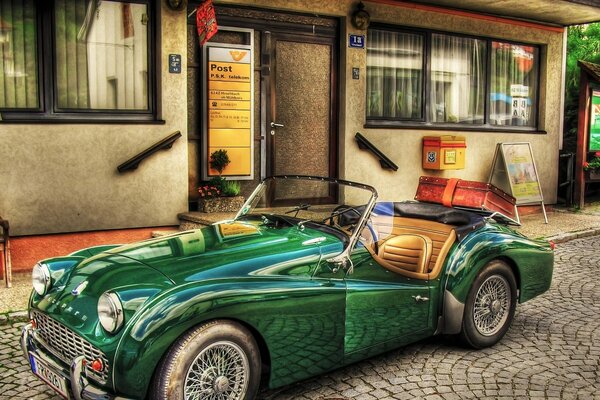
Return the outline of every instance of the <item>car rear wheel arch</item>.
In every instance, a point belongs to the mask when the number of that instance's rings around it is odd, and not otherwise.
[[[514,277],[516,281],[517,291],[517,299],[519,300],[521,288],[521,280],[520,271],[517,264],[514,260],[510,258],[505,256],[500,256],[502,257],[498,257],[494,260],[504,261],[502,262],[506,263],[511,269]]]

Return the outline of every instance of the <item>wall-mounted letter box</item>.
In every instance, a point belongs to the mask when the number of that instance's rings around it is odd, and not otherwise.
[[[458,169],[465,169],[465,164],[466,142],[464,136],[455,136],[445,135],[443,136],[427,136],[423,137],[423,144],[422,165],[423,169],[441,170]]]

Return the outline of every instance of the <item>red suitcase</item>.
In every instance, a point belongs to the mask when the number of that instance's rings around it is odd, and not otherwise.
[[[449,179],[423,176],[420,178],[415,199],[419,201],[442,204],[448,207],[460,207],[492,211],[496,211],[513,220],[518,221],[517,211],[515,206],[516,202],[515,198],[491,184],[481,182],[462,180],[454,178]]]

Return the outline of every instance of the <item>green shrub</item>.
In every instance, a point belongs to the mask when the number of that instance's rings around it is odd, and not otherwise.
[[[241,190],[240,183],[236,181],[223,181],[221,185],[221,192],[223,196],[230,197],[238,196],[239,195]]]

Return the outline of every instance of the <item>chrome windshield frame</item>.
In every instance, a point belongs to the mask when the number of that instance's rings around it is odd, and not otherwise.
[[[235,220],[244,215],[252,208],[252,203],[257,197],[262,195],[268,182],[277,179],[291,179],[315,181],[319,181],[338,184],[363,189],[371,192],[371,197],[365,207],[365,211],[362,213],[361,217],[349,239],[348,244],[340,254],[327,261],[336,263],[339,262],[343,263],[350,258],[350,253],[360,238],[360,234],[365,227],[378,198],[378,194],[375,188],[369,185],[341,179],[306,175],[275,175],[264,179],[255,189],[235,216]]]

